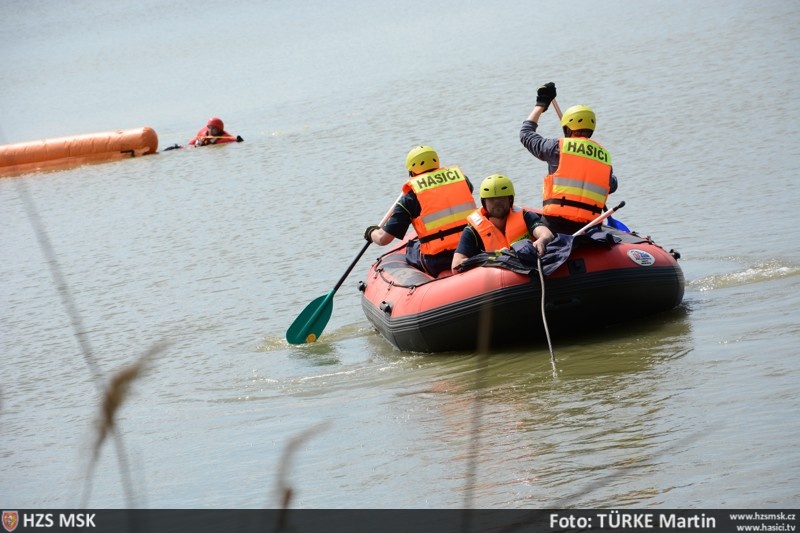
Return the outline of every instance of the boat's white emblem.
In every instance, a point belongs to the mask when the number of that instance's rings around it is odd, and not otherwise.
[[[646,251],[638,249],[630,249],[627,253],[630,259],[639,265],[644,266],[649,266],[655,264],[655,259],[653,255]]]

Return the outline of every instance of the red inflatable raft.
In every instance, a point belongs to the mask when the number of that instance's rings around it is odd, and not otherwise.
[[[91,162],[105,161],[157,153],[158,139],[156,132],[150,127],[138,128],[47,139],[0,146],[0,177],[13,176],[31,171],[63,169]]]
[[[488,337],[491,346],[540,343],[546,338],[542,317],[542,288],[535,262],[527,268],[507,253],[508,263],[482,254],[486,260],[482,265],[451,276],[435,279],[407,264],[405,260],[405,247],[401,246],[379,257],[359,286],[362,293],[362,308],[367,318],[384,338],[400,350],[416,352],[438,352],[476,349],[482,325],[488,324]],[[649,238],[603,226],[601,232],[575,237],[560,262],[553,263],[554,270],[544,277],[546,323],[553,336],[636,319],[675,308],[681,303],[684,292],[684,276],[677,262],[678,253],[664,250]]]

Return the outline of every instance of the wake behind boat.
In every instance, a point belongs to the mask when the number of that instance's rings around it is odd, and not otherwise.
[[[380,256],[371,266],[364,281],[359,283],[363,311],[376,330],[399,350],[415,352],[440,352],[476,349],[483,331],[491,347],[534,344],[546,339],[542,313],[542,289],[535,258],[511,250],[498,254],[482,254],[467,261],[470,269],[445,277],[433,278],[405,262],[406,243]],[[546,323],[553,334],[581,331],[637,319],[672,309],[681,303],[684,292],[684,276],[677,262],[679,253],[665,250],[647,237],[602,225],[601,230],[575,237],[560,234],[543,260]]]

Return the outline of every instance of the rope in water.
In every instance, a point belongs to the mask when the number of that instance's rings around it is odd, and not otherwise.
[[[544,276],[542,270],[542,266],[541,257],[537,257],[539,278],[540,278],[541,292],[541,308],[542,320],[544,327],[551,357],[551,364],[554,371],[556,370],[555,361],[555,356],[551,341],[548,324],[547,323],[545,309],[545,287]]]

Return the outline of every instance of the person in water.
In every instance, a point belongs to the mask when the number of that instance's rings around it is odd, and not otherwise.
[[[512,181],[506,176],[501,174],[493,174],[484,179],[479,188],[482,207],[477,209],[467,217],[468,226],[463,229],[450,266],[455,273],[464,261],[482,252],[491,252],[511,248],[511,245],[524,239],[530,239],[539,257],[544,255],[548,244],[553,240],[554,236],[551,230],[545,225],[537,213],[513,206],[515,192]]]
[[[457,245],[460,233],[466,225],[465,217],[476,208],[472,193],[473,187],[469,180],[457,166],[440,167],[439,156],[431,146],[418,146],[409,151],[405,162],[409,177],[402,187],[402,195],[383,227],[372,225],[366,229],[364,236],[367,241],[380,245],[386,245],[394,239],[402,239],[412,224],[418,238],[411,240],[406,248],[406,259],[409,264],[435,277],[444,272],[449,274],[454,251]]]
[[[542,216],[545,223],[552,230],[559,233],[573,233],[595,218],[604,211],[608,196],[616,190],[618,183],[611,164],[611,155],[604,147],[590,138],[596,129],[596,116],[592,109],[584,105],[576,105],[566,110],[561,118],[564,138],[545,138],[536,132],[539,119],[556,97],[556,88],[553,81],[538,87],[536,105],[522,125],[520,132],[520,141],[532,155],[548,164],[548,173],[545,177],[542,196],[543,204]]]
[[[187,144],[195,146],[201,146],[224,143],[236,142],[240,142],[244,141],[241,137],[233,135],[224,130],[224,123],[220,118],[216,117],[210,118],[205,127],[201,128],[192,140]]]

